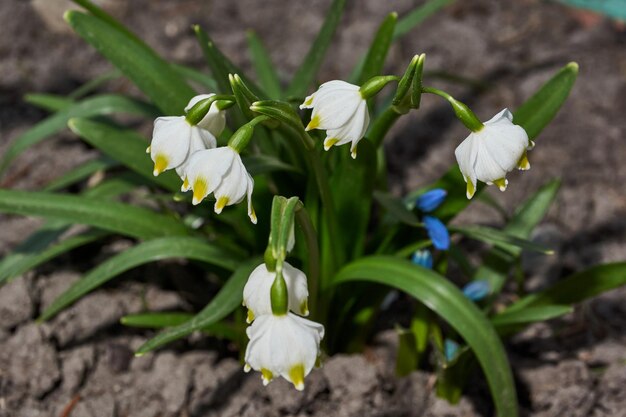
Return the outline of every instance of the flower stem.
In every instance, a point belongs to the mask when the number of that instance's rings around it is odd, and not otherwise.
[[[476,116],[467,105],[457,100],[449,94],[444,91],[430,87],[423,87],[421,92],[437,95],[447,100],[452,107],[458,119],[469,129],[474,132],[480,131],[484,126],[483,124]]]
[[[373,143],[375,148],[380,147],[382,143],[384,138],[389,130],[393,125],[398,118],[402,115],[394,106],[390,106],[379,116],[377,117],[372,126],[368,135],[368,137]]]
[[[320,258],[319,245],[316,231],[310,217],[303,204],[299,203],[295,213],[296,220],[300,226],[304,234],[308,251],[308,271],[309,297],[311,301],[311,314],[314,319],[318,317],[322,314],[321,307],[318,303],[320,272]]]

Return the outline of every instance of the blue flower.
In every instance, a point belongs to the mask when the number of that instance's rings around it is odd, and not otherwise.
[[[418,197],[415,204],[418,209],[425,213],[432,212],[442,204],[445,199],[447,195],[447,191],[441,188],[437,188],[426,192]]]
[[[431,252],[427,250],[416,250],[412,256],[412,262],[417,265],[421,266],[428,269],[433,269],[433,258]]]
[[[427,215],[423,217],[423,221],[429,237],[431,240],[435,248],[441,250],[448,250],[450,245],[450,238],[449,233],[445,225],[438,218],[431,216]]]
[[[478,281],[473,281],[465,286],[462,291],[465,296],[469,299],[475,302],[479,301],[483,299],[488,296],[491,290],[491,287],[488,281],[484,280],[476,280]]]
[[[445,339],[444,344],[444,354],[447,362],[449,362],[453,361],[456,357],[458,353],[460,347],[458,343],[450,339]]]

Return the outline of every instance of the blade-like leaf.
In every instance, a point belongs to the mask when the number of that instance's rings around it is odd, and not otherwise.
[[[34,93],[30,94],[26,94],[24,97],[24,101],[30,104],[38,107],[44,110],[51,112],[56,112],[63,109],[68,107],[74,104],[74,100],[68,97],[51,94],[43,94]]]
[[[87,178],[98,171],[104,171],[110,168],[117,166],[118,162],[106,156],[102,156],[96,159],[91,160],[71,170],[56,178],[46,185],[43,191],[56,191],[67,187]]]
[[[228,270],[233,270],[239,265],[239,259],[223,249],[196,238],[186,237],[167,237],[141,243],[130,249],[126,250],[102,263],[88,273],[52,302],[50,306],[42,313],[38,320],[42,321],[47,320],[89,292],[100,286],[122,273],[143,264],[163,259],[180,258],[192,259],[221,267]]]
[[[319,32],[317,37],[296,73],[292,79],[285,95],[288,97],[299,97],[304,95],[314,80],[318,70],[322,63],[333,36],[340,21],[346,2],[346,0],[334,0],[330,7],[323,25]]]
[[[511,311],[506,311],[491,318],[492,323],[499,331],[509,326],[515,325],[526,324],[547,320],[558,317],[573,311],[573,307],[562,305],[549,305],[545,306],[530,307]]]
[[[385,208],[390,215],[399,221],[412,226],[415,226],[419,224],[419,220],[415,214],[408,209],[402,200],[384,192],[376,190],[373,194],[374,198],[381,206]]]
[[[335,277],[335,283],[366,281],[388,285],[410,294],[439,315],[462,336],[466,343],[471,347],[483,369],[490,387],[497,411],[500,416],[514,417],[518,415],[516,393],[511,371],[503,345],[490,322],[475,305],[463,296],[462,292],[444,277],[431,270],[425,269],[401,259],[389,257],[370,257],[361,259],[345,266]]]
[[[528,240],[516,237],[506,232],[502,232],[498,230],[489,227],[473,225],[474,226],[453,226],[449,227],[450,231],[460,233],[468,237],[491,244],[510,253],[519,253],[519,249],[524,249],[547,254],[553,254],[554,251],[542,245],[534,243]]]
[[[109,123],[79,118],[73,118],[68,124],[71,130],[88,143],[99,149],[112,158],[120,162],[146,179],[174,192],[180,189],[181,181],[173,170],[164,173],[154,178],[153,173],[153,162],[146,153],[147,141],[135,131],[115,126]]]
[[[260,154],[256,155],[252,155],[241,157],[247,170],[252,176],[279,171],[285,171],[289,172],[302,173],[299,169],[276,158],[265,155]]]
[[[397,24],[393,36],[394,40],[399,38],[405,35],[420,24],[426,19],[444,7],[454,2],[456,0],[429,0],[422,5],[416,8],[408,14],[400,19]]]
[[[530,139],[535,138],[548,124],[555,116],[566,100],[572,88],[577,77],[579,68],[577,63],[571,62],[565,66],[515,112],[513,121],[525,129]]]
[[[100,17],[75,11],[68,11],[65,15],[65,19],[75,31],[103,55],[127,77],[167,115],[178,115],[183,113],[183,109],[194,94],[193,90],[173,68],[144,43],[139,41],[126,30]]]
[[[0,212],[31,216],[40,216],[48,218],[65,220],[76,224],[85,224],[129,236],[144,239],[170,235],[185,235],[190,232],[182,223],[172,217],[156,213],[150,210],[122,203],[86,198],[79,196],[45,192],[35,192],[0,189]]]
[[[146,313],[134,314],[125,316],[120,319],[121,324],[131,327],[159,329],[181,325],[194,317],[191,313],[168,312],[154,312],[152,313]],[[217,322],[210,325],[202,329],[203,332],[215,337],[232,340],[237,340],[240,335],[233,326],[226,323]]]
[[[66,128],[68,121],[74,117],[89,117],[117,113],[131,114],[152,117],[154,117],[156,110],[151,106],[143,102],[123,96],[113,95],[103,95],[83,100],[61,110],[44,120],[25,132],[16,139],[7,150],[0,161],[0,174],[3,172],[11,161],[29,147],[44,140],[45,138]]]
[[[243,289],[248,278],[253,269],[261,262],[258,258],[246,261],[240,265],[215,297],[207,306],[192,319],[183,324],[164,331],[145,343],[135,352],[139,356],[188,335],[195,331],[200,330],[221,320],[241,305]]]
[[[252,62],[259,80],[263,88],[272,99],[277,99],[281,97],[282,92],[278,75],[269,55],[261,40],[254,31],[249,30],[247,33],[248,44]]]
[[[172,64],[173,68],[182,76],[186,79],[190,81],[194,82],[201,86],[206,90],[210,92],[214,92],[218,90],[216,81],[210,76],[192,68],[187,67],[187,66]]]
[[[385,61],[392,39],[397,20],[397,13],[391,12],[385,19],[380,26],[372,42],[365,58],[357,84],[361,85],[366,81],[375,76],[381,75]]]
[[[509,307],[505,312],[510,312],[531,307],[555,305],[566,305],[578,303],[602,293],[619,287],[626,284],[626,262],[620,262],[595,266],[583,271],[576,273],[545,290],[525,297],[520,300]]]

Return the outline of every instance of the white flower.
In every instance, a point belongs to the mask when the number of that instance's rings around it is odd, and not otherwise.
[[[284,315],[275,315],[271,314],[258,317],[246,331],[250,340],[247,346],[245,356],[245,371],[252,369],[261,372],[264,385],[268,384],[275,376],[281,376],[293,384],[298,391],[304,389],[304,379],[310,372],[315,365],[320,355],[320,342],[324,335],[324,328],[321,324],[299,317],[292,313]]]
[[[508,109],[504,109],[490,120],[484,123],[484,127],[479,131],[471,133],[455,150],[456,158],[467,185],[466,198],[471,198],[475,193],[477,181],[482,181],[490,185],[495,183],[502,192],[509,185],[505,175],[516,167],[522,170],[526,170],[530,168],[526,152],[531,149],[534,145],[523,128],[512,123],[513,117]]]
[[[225,125],[225,112],[218,109],[217,102],[213,102],[210,107],[208,112],[200,122],[198,122],[197,126],[209,131],[216,137],[220,135],[224,129]],[[207,99],[215,95],[216,94],[203,94],[193,97],[185,108],[185,112],[188,112],[196,104],[202,100]]]
[[[254,318],[263,315],[272,314],[271,301],[271,288],[276,276],[276,272],[268,272],[265,262],[253,270],[243,290],[243,303],[248,309],[247,323],[253,322]],[[284,261],[283,266],[282,275],[286,284],[289,296],[289,309],[295,313],[306,316],[309,314],[307,302],[308,297],[307,278],[303,272]]]
[[[252,222],[256,223],[257,219],[252,205],[251,198],[254,185],[254,181],[247,171],[238,152],[228,146],[198,151],[191,156],[186,172],[184,187],[190,187],[193,191],[193,204],[198,205],[209,193],[214,193],[216,201],[214,209],[218,215],[225,206],[236,204],[240,202],[247,196],[248,206],[248,214]]]
[[[168,116],[166,117],[160,117],[155,120],[152,141],[150,147],[147,149],[154,163],[153,175],[157,176],[164,171],[175,168],[180,176],[183,178],[186,165],[191,155],[199,150],[216,147],[216,138],[208,131],[188,123],[184,116]]]
[[[341,145],[351,142],[351,156],[356,159],[357,144],[364,136],[369,124],[369,116],[367,103],[359,91],[360,87],[343,81],[335,80],[321,84],[317,92],[307,97],[300,108],[304,109],[313,108],[312,117],[305,130],[317,129],[326,130],[327,134],[324,144],[325,151],[334,145]]]

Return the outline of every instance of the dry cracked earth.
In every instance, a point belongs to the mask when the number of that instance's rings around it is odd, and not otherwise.
[[[487,389],[480,375],[475,376],[460,403],[453,407],[433,395],[433,374],[417,371],[401,379],[393,375],[396,340],[394,330],[382,330],[362,355],[339,355],[328,359],[323,368],[312,373],[304,393],[297,393],[278,380],[264,389],[258,376],[245,374],[229,345],[197,335],[161,351],[135,359],[131,353],[152,333],[124,328],[118,323],[121,315],[146,310],[194,310],[212,296],[193,279],[194,267],[175,262],[138,268],[89,295],[44,325],[32,321],[50,302],[94,264],[128,247],[128,241],[110,241],[102,248],[77,250],[0,288],[0,417],[36,417],[365,416],[466,417],[494,415]],[[514,177],[506,194],[492,193],[510,210],[549,178],[560,177],[564,181],[557,201],[533,238],[557,249],[553,257],[527,256],[524,261],[528,290],[540,289],[573,272],[597,263],[626,260],[626,117],[626,34],[618,24],[579,13],[553,2],[525,0],[514,2],[474,0],[461,2],[446,8],[393,46],[386,70],[399,73],[414,53],[426,52],[428,70],[455,72],[488,87],[477,89],[432,77],[433,82],[467,101],[483,119],[505,107],[518,105],[563,64],[577,60],[582,72],[566,106],[540,137],[531,156],[532,170]],[[507,343],[524,416],[551,417],[626,417],[626,289],[619,289],[587,302],[563,319],[532,326]],[[255,29],[266,42],[284,80],[294,72],[321,23],[330,0],[292,1],[198,1],[100,0],[103,5],[167,58],[204,69],[201,53],[189,28],[194,22],[206,26],[224,52],[245,69],[251,67],[245,51],[245,29]],[[66,93],[110,67],[87,45],[66,30],[59,15],[67,4],[58,0],[3,0],[0,4],[0,75],[0,153],[23,131],[46,116],[20,100],[27,91]],[[403,193],[439,177],[453,161],[453,149],[465,133],[444,105],[427,97],[421,110],[400,120],[389,137],[390,179],[394,192]],[[350,2],[319,80],[345,77],[368,43],[378,23],[389,11],[405,12],[421,2],[404,0]],[[96,155],[67,132],[36,146],[15,162],[0,186],[36,190],[52,178]],[[0,215],[0,254],[6,253],[40,224],[40,220]],[[476,203],[456,221],[498,225],[492,208]],[[127,81],[114,81],[106,87],[111,91],[135,93]]]

